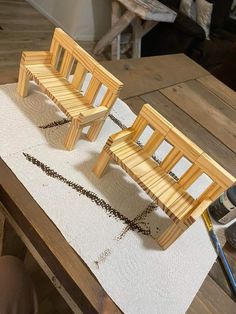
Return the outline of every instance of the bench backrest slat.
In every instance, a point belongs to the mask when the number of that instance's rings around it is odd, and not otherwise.
[[[81,90],[85,77],[85,76],[87,73],[87,72],[84,66],[78,62],[76,66],[76,67],[72,81],[72,86],[76,89]]]
[[[143,148],[143,151],[147,153],[149,156],[153,155],[163,141],[165,141],[171,144],[172,148],[165,158],[160,164],[160,167],[168,174],[178,162],[184,157],[191,163],[191,167],[182,174],[177,183],[185,192],[202,174],[205,174],[213,181],[198,197],[194,202],[194,205],[205,199],[215,200],[221,193],[235,182],[235,178],[231,175],[210,157],[206,153],[183,134],[149,105],[147,104],[143,106],[143,107],[135,121],[132,127],[134,131],[132,138],[132,140],[136,141],[144,131],[147,126],[150,126],[154,131]]]
[[[53,67],[59,71],[61,75],[67,79],[70,74],[71,69],[74,62],[78,63],[77,64],[72,81],[72,86],[80,91],[87,73],[90,73],[92,76],[91,80],[85,94],[86,99],[91,103],[93,102],[97,95],[101,86],[104,85],[108,90],[106,94],[100,104],[101,105],[105,104],[106,108],[110,108],[118,96],[123,84],[102,66],[61,29],[56,28],[54,34],[51,45],[50,51],[52,54],[52,59],[51,63]],[[64,54],[61,61],[60,59],[62,52],[63,49]]]

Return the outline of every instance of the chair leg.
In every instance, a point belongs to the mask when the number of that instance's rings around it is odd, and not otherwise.
[[[101,177],[104,172],[105,169],[109,162],[111,158],[111,157],[108,152],[103,149],[98,158],[95,165],[92,170],[95,175],[99,177]]]
[[[97,138],[100,132],[105,121],[106,120],[97,120],[99,121],[95,121],[90,127],[87,134],[87,138],[91,141],[95,141]]]
[[[160,246],[164,249],[166,249],[182,234],[188,227],[181,223],[181,226],[173,223],[173,224],[166,229],[158,238],[157,241]]]
[[[28,93],[29,77],[26,70],[24,65],[21,64],[20,66],[18,82],[17,90],[18,94],[22,97],[26,97]]]
[[[64,145],[67,150],[72,150],[74,147],[76,141],[79,137],[81,133],[82,129],[82,128],[79,124],[77,119],[72,119],[71,124],[66,136],[65,140]]]

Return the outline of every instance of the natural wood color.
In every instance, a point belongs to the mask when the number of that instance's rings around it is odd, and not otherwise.
[[[236,112],[230,107],[225,106],[221,99],[204,88],[202,84],[197,81],[189,81],[189,82],[178,84],[174,86],[166,88],[161,90],[161,93],[171,100],[173,102],[188,114],[192,116],[196,121],[204,127],[208,129],[211,133],[218,137],[222,142],[236,152],[236,140],[235,142],[236,134]]]
[[[177,13],[172,10],[158,1],[153,0],[147,2],[140,0],[130,0],[126,1],[122,0],[115,0],[112,4],[112,27],[99,41],[96,45],[94,49],[94,53],[98,54],[102,53],[106,46],[112,43],[112,59],[120,59],[121,33],[131,24],[133,30],[132,35],[132,47],[133,45],[132,54],[133,58],[141,58],[141,40],[144,35],[154,27],[157,23],[161,21],[168,22],[174,22]],[[121,17],[122,8],[126,8],[124,13]]]
[[[190,58],[183,54],[176,54],[174,55],[166,55],[155,57],[147,57],[139,59],[126,59],[110,61],[103,61],[102,64],[107,70],[111,72],[120,80],[125,83],[125,88],[121,90],[120,98],[124,100],[131,97],[142,95],[159,90],[162,88],[168,87],[183,82],[196,79],[200,77],[208,75],[209,73],[199,65],[194,63]]]
[[[132,34],[133,36],[132,41],[133,39],[132,57],[135,58],[140,58],[141,56],[141,41],[143,29],[142,24],[142,20],[138,17],[137,17],[132,21],[131,25],[132,25],[133,32]]]
[[[118,96],[123,84],[104,68],[86,52],[71,38],[59,28],[56,27],[49,52],[44,51],[40,52],[23,52],[20,67],[18,86],[18,94],[23,97],[27,96],[28,85],[29,79],[33,79],[50,99],[51,98],[72,122],[65,139],[65,149],[72,150],[84,127],[90,124],[91,126],[88,136],[90,140],[95,140],[98,136],[105,119]],[[99,91],[101,85],[105,85],[108,89],[106,94],[100,103],[98,108],[93,108],[93,103]],[[83,96],[80,90],[85,76],[86,72],[91,72],[92,78],[88,88]],[[67,80],[71,70],[72,65],[76,59],[77,64],[72,83]],[[64,54],[61,63],[59,61],[61,52],[64,48]]]
[[[159,92],[153,92],[141,96],[141,98],[139,97],[132,98],[126,101],[133,110],[136,110],[136,114],[140,110],[144,102],[148,102],[159,112],[167,119],[172,123],[183,133],[187,136],[203,150],[209,155],[214,158],[217,162],[233,175],[236,176],[236,155],[227,147],[212,134],[209,132],[193,119],[167,98]]]
[[[120,47],[121,41],[121,34],[119,34],[113,39],[112,43],[111,54],[111,58],[112,60],[116,59],[118,60],[120,59],[121,51]],[[112,12],[111,23],[112,27],[117,23],[121,15],[121,8],[119,4],[116,0],[112,0]]]
[[[164,249],[168,248],[170,244],[174,242],[185,230],[181,228],[177,225],[173,223],[173,224],[169,227],[159,236],[157,240],[161,247]]]
[[[198,79],[198,81],[204,85],[209,90],[214,94],[224,101],[227,105],[231,106],[232,108],[236,110],[236,93],[231,89],[216,78],[215,77],[211,75],[207,75]]]
[[[144,0],[116,0],[124,6],[129,10],[132,11],[138,16],[144,20],[150,20],[166,22],[174,22],[176,15],[176,13],[166,6],[159,1],[153,0],[146,1]]]
[[[153,109],[150,105],[146,104],[142,108],[131,128],[132,132],[124,130],[110,137],[104,147],[92,171],[100,177],[112,157],[141,187],[152,199],[158,203],[173,221],[174,224],[165,231],[158,239],[159,244],[164,250],[168,247],[193,223],[197,220],[208,206],[226,189],[234,183],[236,179],[212,159],[161,115]],[[186,192],[186,188],[192,185],[195,181],[203,172],[211,178],[213,182],[198,198],[194,199]],[[181,176],[181,180],[176,181],[169,175],[169,171],[175,166],[182,157],[187,158],[192,163],[192,167]],[[169,153],[160,164],[151,159],[150,153],[155,151],[163,140],[167,140],[173,147]],[[149,138],[146,145],[142,148],[135,142],[148,124],[155,131]]]
[[[235,302],[228,296],[222,290],[211,277],[207,276],[207,277],[192,303],[187,311],[187,314],[197,314],[201,313],[208,314],[218,314],[222,313],[227,314],[231,314],[235,312]]]
[[[111,44],[114,39],[130,24],[135,17],[136,16],[135,13],[128,11],[126,11],[118,21],[114,24],[112,28],[108,33],[104,35],[96,45],[93,52],[95,53],[93,54],[101,54],[107,45]]]
[[[226,276],[225,275],[224,270],[219,262],[216,262],[210,271],[209,276],[218,283],[219,287],[221,287],[225,293],[235,301],[235,297],[233,292],[232,291],[229,283]],[[236,274],[235,252],[235,251],[230,245],[226,243],[226,245],[224,247],[224,252],[229,263],[231,267],[233,274]]]

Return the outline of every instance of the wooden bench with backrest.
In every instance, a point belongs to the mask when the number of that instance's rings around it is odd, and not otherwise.
[[[96,139],[111,108],[118,96],[123,84],[103,67],[85,51],[71,38],[66,33],[60,29],[56,27],[52,41],[50,51],[23,52],[20,65],[18,88],[19,95],[23,97],[27,96],[29,80],[34,80],[47,95],[48,97],[52,99],[61,110],[71,120],[71,124],[65,140],[65,148],[72,149],[83,128],[88,125],[90,126],[87,136],[92,142]],[[102,86],[105,86],[106,91],[99,105],[95,108],[94,102]],[[92,76],[85,94],[83,95],[81,91],[87,72]],[[72,81],[69,80],[74,69],[74,75]]]
[[[94,167],[93,171],[97,176],[101,176],[110,159],[114,159],[139,185],[167,214],[173,221],[172,225],[165,230],[157,239],[160,246],[165,249],[170,245],[193,223],[199,218],[206,209],[220,194],[234,183],[236,179],[211,158],[177,129],[149,105],[145,104],[131,127],[120,132],[110,136],[101,153]],[[168,154],[160,161],[153,155],[161,146],[164,142],[172,146]],[[201,184],[203,176],[207,176],[209,185],[204,188],[197,197],[193,197],[190,193],[191,189],[195,189],[197,185]],[[154,131],[144,146],[140,146],[137,141],[148,125]],[[176,166],[185,159],[189,165],[179,177],[173,174]]]

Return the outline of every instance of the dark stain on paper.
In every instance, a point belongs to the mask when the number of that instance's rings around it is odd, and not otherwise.
[[[97,195],[97,194],[92,191],[86,189],[86,188],[79,184],[69,180],[58,173],[57,172],[34,157],[26,153],[22,153],[28,161],[39,168],[48,176],[58,180],[75,190],[81,195],[82,195],[86,197],[91,200],[90,201],[95,203],[95,204],[103,209],[109,217],[112,217],[123,222],[124,223],[128,226],[129,226],[129,230],[131,230],[136,231],[145,235],[150,235],[150,229],[145,229],[131,220],[114,208],[108,203]]]

